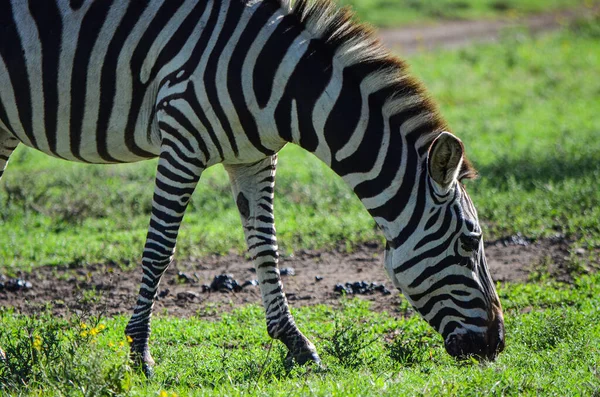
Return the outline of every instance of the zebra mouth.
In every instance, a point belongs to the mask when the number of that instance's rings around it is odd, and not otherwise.
[[[493,322],[486,332],[475,332],[469,331],[465,333],[449,335],[445,341],[445,349],[450,355],[458,359],[466,359],[472,357],[481,360],[493,361],[505,347],[504,332],[504,325],[501,317],[497,317]]]

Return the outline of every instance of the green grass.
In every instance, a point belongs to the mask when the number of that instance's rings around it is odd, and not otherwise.
[[[482,177],[468,187],[491,236],[519,232],[532,237],[547,236],[560,233],[596,247],[600,242],[600,190],[596,184],[600,174],[600,140],[600,119],[595,116],[600,108],[600,81],[593,77],[600,63],[598,19],[575,29],[571,34],[562,33],[550,35],[533,42],[520,36],[505,40],[502,46],[479,46],[442,55],[424,55],[413,61],[414,69],[419,71],[441,104],[442,110],[463,140]],[[443,67],[433,69],[428,65],[438,62],[443,55]]]
[[[382,27],[394,27],[406,25],[414,25],[426,23],[441,23],[445,20],[462,20],[489,19],[503,17],[514,17],[537,13],[564,9],[593,4],[593,1],[575,0],[338,0],[340,4],[349,5],[354,9],[360,19]]]
[[[113,166],[91,166],[59,161],[25,148],[19,148],[11,160],[0,193],[0,204],[3,208],[0,226],[7,231],[0,243],[0,262],[9,267],[25,267],[47,264],[101,262],[113,261],[127,264],[139,257],[148,225],[155,161],[131,165]],[[373,220],[341,180],[309,154],[296,147],[287,147],[281,155],[277,187],[276,212],[278,219],[278,232],[284,244],[284,251],[298,248],[331,246],[341,241],[348,243],[376,238]],[[231,250],[242,253],[245,248],[239,216],[230,192],[228,179],[222,167],[216,166],[205,172],[188,208],[178,243],[178,258],[195,257],[214,252],[221,253]]]
[[[84,315],[66,321],[45,314],[35,318],[16,315],[7,310],[0,311],[0,342],[10,357],[8,363],[0,364],[0,394],[87,395],[174,395],[320,395],[368,396],[377,395],[595,395],[600,389],[600,275],[581,277],[572,285],[554,283],[500,286],[499,291],[505,306],[507,348],[494,363],[457,362],[445,353],[441,337],[433,332],[425,322],[415,316],[402,319],[371,311],[367,301],[346,299],[341,310],[323,306],[294,310],[297,322],[318,348],[325,368],[296,368],[289,371],[283,364],[285,352],[282,344],[270,340],[266,332],[262,308],[255,306],[244,307],[211,322],[200,318],[182,319],[159,317],[155,318],[152,339],[153,354],[159,364],[154,378],[148,382],[130,366],[122,333],[127,319],[119,317],[112,319]],[[410,313],[407,302],[403,302],[398,309]],[[92,337],[92,328],[100,333]]]
[[[189,320],[157,315],[151,340],[157,376],[147,382],[130,364],[123,336],[126,317],[106,318],[83,312],[64,320],[50,314],[28,317],[0,308],[0,343],[9,355],[9,361],[0,365],[0,395],[224,395],[347,396],[398,395],[596,395],[600,394],[600,273],[577,277],[572,284],[561,284],[541,275],[538,283],[500,285],[498,291],[505,310],[507,347],[494,363],[456,362],[444,352],[442,339],[422,320],[413,315],[407,302],[388,309],[409,315],[404,319],[372,311],[363,300],[343,300],[342,309],[319,306],[293,310],[298,324],[319,349],[325,368],[284,368],[284,347],[268,339],[262,307],[247,306],[207,322],[200,313]],[[542,237],[560,233],[584,247],[600,247],[600,118],[600,79],[600,33],[598,19],[572,29],[533,40],[519,34],[509,37],[499,45],[483,45],[464,50],[421,55],[412,59],[413,71],[427,83],[483,176],[468,184],[489,238],[520,232],[529,237]],[[18,268],[51,263],[84,263],[88,261],[136,261],[144,238],[155,163],[151,162],[115,167],[86,166],[58,161],[21,148],[14,158],[0,190],[1,221],[0,262]],[[371,219],[343,183],[314,158],[295,147],[287,147],[281,155],[276,204],[278,229],[285,251],[379,238]],[[179,257],[193,258],[208,252],[242,250],[242,233],[223,169],[217,167],[208,172],[193,199],[182,233]]]
[[[600,190],[597,183],[600,177],[600,99],[600,44],[599,21],[595,19],[570,30],[533,40],[521,34],[510,35],[501,45],[481,45],[462,50],[423,54],[410,59],[413,72],[425,81],[456,134],[462,138],[469,156],[479,170],[482,177],[467,186],[477,207],[488,239],[519,232],[533,238],[562,234],[587,249],[600,246]],[[155,167],[154,161],[130,165],[108,166],[83,165],[54,159],[21,146],[13,156],[0,186],[0,262],[7,268],[28,268],[49,264],[80,264],[109,261],[135,265],[139,258],[147,228]],[[359,241],[381,239],[374,222],[345,184],[314,157],[297,147],[289,145],[281,153],[277,180],[275,208],[280,245],[285,253],[302,248],[320,248],[345,244],[350,248]],[[187,211],[178,245],[178,259],[196,259],[208,253],[244,252],[243,234],[226,175],[220,165],[206,171]]]

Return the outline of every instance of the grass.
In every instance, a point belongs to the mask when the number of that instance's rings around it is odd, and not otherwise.
[[[523,34],[513,33],[499,45],[479,45],[468,49],[418,55],[410,60],[413,70],[428,86],[457,135],[462,138],[469,156],[479,170],[482,177],[468,185],[488,239],[519,233],[532,238],[561,235],[589,249],[600,246],[600,192],[596,184],[600,176],[600,142],[597,138],[600,131],[600,80],[596,78],[600,65],[600,35],[596,19],[564,32],[553,34],[534,40]],[[48,264],[83,264],[97,262],[136,265],[147,229],[156,161],[116,166],[84,165],[57,160],[20,146],[13,156],[0,186],[0,224],[3,234],[0,244],[0,262],[8,269],[25,269]],[[280,247],[288,253],[300,248],[327,248],[343,243],[349,248],[361,241],[381,239],[374,222],[347,186],[312,155],[289,144],[280,154],[275,207]],[[194,260],[208,253],[244,252],[243,234],[226,175],[220,165],[206,171],[188,209],[179,240],[177,258]]]
[[[367,302],[358,299],[344,300],[341,310],[323,306],[294,310],[299,325],[314,342],[320,352],[325,368],[284,368],[284,346],[278,342],[272,343],[266,332],[262,307],[246,306],[211,322],[198,319],[155,318],[152,340],[153,354],[158,363],[155,376],[149,383],[129,363],[123,333],[126,319],[119,317],[111,319],[87,315],[73,316],[69,321],[46,315],[28,318],[3,309],[0,313],[0,343],[7,351],[10,361],[0,365],[0,393],[57,395],[229,395],[279,395],[283,396],[328,395],[361,396],[386,395],[596,395],[600,390],[600,311],[600,275],[580,277],[572,286],[549,281],[543,284],[503,285],[498,289],[505,305],[507,348],[494,363],[457,362],[445,353],[442,339],[417,317],[399,319],[388,314],[372,312]],[[407,310],[408,304],[404,301],[399,310]]]
[[[600,391],[600,274],[582,275],[567,285],[540,274],[537,283],[499,285],[498,290],[505,309],[507,348],[494,363],[456,362],[444,352],[442,338],[417,316],[400,317],[372,311],[363,300],[342,300],[342,309],[319,306],[294,310],[297,323],[318,348],[326,368],[284,368],[284,347],[268,339],[262,307],[246,306],[212,321],[156,316],[152,338],[153,354],[158,363],[155,378],[147,382],[130,364],[123,332],[127,319],[79,312],[63,320],[49,313],[28,317],[0,307],[0,342],[10,359],[0,365],[0,395],[131,395],[135,396],[214,395],[350,395],[598,395]],[[529,238],[562,234],[582,247],[600,247],[599,139],[600,87],[600,35],[598,19],[534,40],[518,34],[510,36],[499,45],[483,45],[464,50],[420,55],[412,59],[413,69],[431,89],[483,177],[468,185],[489,238],[520,232]],[[87,166],[57,161],[21,148],[13,159],[0,190],[1,221],[0,262],[13,268],[56,263],[133,262],[139,255],[147,221],[154,169],[154,162],[116,167]],[[281,155],[276,208],[282,245],[286,251],[380,238],[366,212],[345,186],[317,161],[297,148],[287,147]],[[223,170],[211,168],[195,195],[182,232],[179,256],[193,259],[207,252],[242,250],[242,233]],[[405,300],[399,307],[389,307],[389,312],[412,313]]]
[[[512,18],[532,14],[576,7],[586,5],[593,5],[594,1],[570,0],[339,0],[339,3],[351,6],[356,12],[359,18],[381,27],[394,27],[406,25],[414,25],[426,23],[439,23],[444,20],[468,20],[489,19],[503,17],[508,17]]]
[[[596,21],[581,25],[571,34],[555,34],[536,40],[534,49],[530,40],[518,35],[506,40],[501,47],[480,46],[444,55],[444,73],[424,77],[442,104],[442,110],[463,140],[482,177],[469,186],[481,217],[486,224],[488,235],[495,236],[519,232],[534,238],[561,234],[589,246],[597,246],[600,242],[600,194],[596,182],[600,174],[598,159],[600,147],[597,137],[600,132],[600,120],[593,115],[600,109],[600,82],[593,78],[593,70],[600,65],[600,55],[596,47],[599,35]],[[415,61],[415,69],[426,68],[428,63],[438,61],[433,55],[426,55]]]

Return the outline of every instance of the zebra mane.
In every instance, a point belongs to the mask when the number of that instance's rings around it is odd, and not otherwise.
[[[441,116],[435,103],[430,98],[421,82],[409,74],[408,64],[392,54],[381,42],[375,29],[369,25],[358,22],[353,11],[348,7],[340,7],[332,0],[278,0],[282,9],[289,15],[295,15],[308,33],[320,40],[336,54],[336,62],[346,66],[362,63],[368,63],[373,66],[372,85],[381,88],[389,88],[387,97],[383,99],[383,116],[389,119],[407,108],[407,100],[411,102],[410,107],[417,106],[429,115],[430,131],[422,132],[419,138],[427,147],[441,132],[449,130],[445,121]],[[459,173],[460,179],[472,179],[478,174],[466,157]]]

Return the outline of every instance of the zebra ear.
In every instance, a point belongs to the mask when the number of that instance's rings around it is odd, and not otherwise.
[[[428,168],[429,176],[444,190],[448,189],[457,177],[463,161],[464,147],[461,141],[451,133],[444,131],[433,141],[429,150],[428,159]]]

